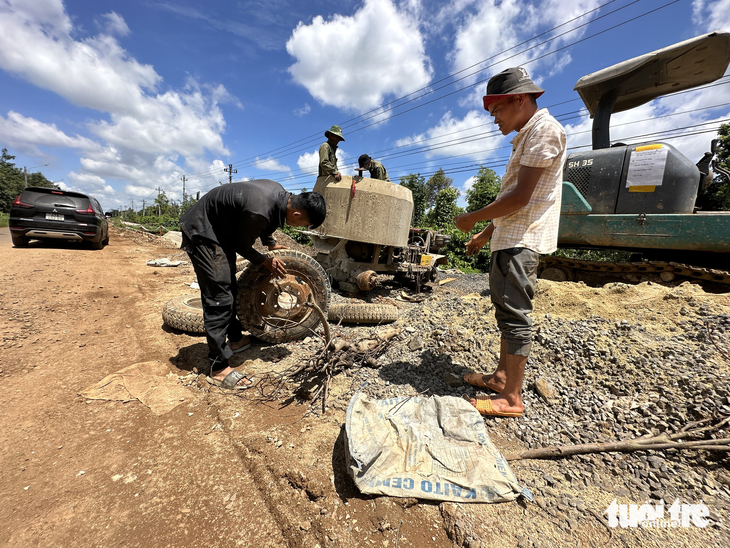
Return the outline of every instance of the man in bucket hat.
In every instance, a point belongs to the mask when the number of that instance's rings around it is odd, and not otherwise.
[[[565,162],[566,140],[564,129],[545,109],[538,109],[536,99],[545,92],[533,83],[525,69],[520,67],[505,70],[489,79],[483,104],[504,136],[516,130],[516,136],[511,140],[512,152],[503,177],[500,191],[494,202],[475,212],[462,214],[455,219],[457,227],[464,232],[470,232],[478,221],[493,220],[483,231],[473,236],[466,245],[468,255],[478,252],[491,238],[490,291],[496,319],[501,332],[500,358],[497,368],[492,374],[470,373],[463,378],[465,382],[498,393],[493,397],[477,396],[469,400],[483,415],[520,417],[524,410],[521,394],[525,367],[532,343],[532,299],[534,295],[540,254],[556,251],[561,198],[562,168]]]
[[[358,159],[359,168],[355,169],[361,174],[363,170],[368,170],[370,174],[370,178],[384,181],[391,182],[388,176],[386,168],[379,162],[374,160],[366,154],[362,154]]]
[[[338,183],[341,179],[341,175],[337,167],[337,161],[336,152],[338,147],[338,143],[345,140],[342,135],[342,131],[339,125],[333,125],[329,130],[325,131],[324,135],[329,140],[320,146],[319,153],[319,177],[326,176],[333,176]]]

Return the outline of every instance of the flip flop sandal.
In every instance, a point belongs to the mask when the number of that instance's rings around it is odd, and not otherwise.
[[[480,379],[482,375],[478,373],[468,373],[462,377],[463,382],[472,386],[480,388],[485,388],[490,390],[498,394],[501,392],[497,389],[481,381],[477,382],[471,382],[466,378],[472,375],[478,375]]]
[[[498,411],[493,408],[491,398],[486,396],[474,396],[472,399],[468,395],[464,394],[463,399],[470,402],[470,399],[476,400],[476,408],[479,413],[484,416],[507,417],[521,417],[523,413],[507,412],[502,412]]]
[[[221,381],[208,376],[207,381],[212,385],[222,388],[237,391],[245,390],[251,388],[253,385],[253,381],[246,385],[238,385],[239,381],[247,377],[239,372],[234,370],[233,370]]]

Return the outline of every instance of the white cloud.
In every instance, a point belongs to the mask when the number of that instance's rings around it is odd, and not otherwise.
[[[46,124],[13,111],[9,111],[6,119],[0,114],[0,141],[28,154],[42,156],[39,146],[71,148],[88,151],[101,151],[101,145],[87,138],[79,136],[71,137],[67,135],[54,124]]]
[[[530,38],[574,18],[597,7],[599,0],[578,0],[570,3],[559,0],[536,0],[530,3],[519,0],[487,0],[483,2],[459,2],[459,11],[443,10],[440,15],[443,20],[451,13],[456,26],[453,49],[448,56],[454,72],[468,69],[459,77],[474,73],[465,79],[465,83],[472,83],[480,79],[485,79],[507,68],[523,65],[580,37],[585,33],[586,27],[567,34],[548,43],[532,48],[538,43],[576,27],[588,18],[594,17],[597,12],[574,21],[532,42],[510,49]],[[567,53],[549,56],[531,63],[527,67],[534,81],[539,85],[541,74],[551,75],[560,72],[571,59]],[[479,103],[486,87],[486,83],[480,88],[461,101],[465,105]],[[484,64],[468,68],[484,60]]]
[[[719,0],[715,2],[704,0],[693,0],[693,22],[703,28],[708,32],[717,30],[730,31],[730,0]]]
[[[321,103],[355,111],[363,111],[379,106],[388,94],[402,95],[427,85],[432,75],[431,63],[425,53],[424,42],[416,17],[410,10],[398,9],[391,0],[365,0],[364,5],[352,16],[335,15],[329,21],[318,15],[309,25],[300,22],[286,45],[287,50],[297,61],[288,69],[294,81],[302,85]]]
[[[305,174],[318,176],[319,170],[318,172],[319,160],[319,152],[318,149],[310,153],[308,152],[303,154],[298,158],[297,163],[298,166]],[[341,173],[344,173],[346,168],[346,163],[350,157],[340,146],[335,153],[338,160],[338,167]]]
[[[290,171],[290,167],[280,164],[277,159],[269,158],[262,160],[257,157],[254,163],[255,167],[261,170],[277,171],[282,172],[286,172]]]
[[[85,155],[81,160],[83,174],[119,179],[133,185],[152,187],[171,181],[177,184],[181,169],[175,164],[180,158],[195,164],[195,158],[205,156],[208,151],[223,155],[230,154],[221,139],[226,126],[219,104],[226,101],[240,104],[221,86],[213,87],[201,85],[190,78],[183,90],[158,91],[163,81],[151,65],[138,62],[108,33],[125,34],[129,30],[122,17],[113,12],[104,15],[106,34],[77,39],[78,33],[60,0],[3,0],[0,4],[0,68],[28,82],[58,95],[76,105],[102,112],[104,117],[88,120],[86,128],[98,141],[85,137],[69,137],[52,125],[36,120],[24,133],[26,150],[44,146],[70,147],[82,150]],[[12,124],[14,119],[9,113],[7,120],[0,120],[0,125]]]
[[[107,34],[111,35],[115,34],[121,36],[125,36],[129,34],[130,30],[123,18],[123,17],[112,11],[112,12],[103,15],[105,22],[104,27]]]
[[[306,102],[303,108],[296,109],[292,112],[297,116],[300,117],[305,115],[309,113],[311,109],[311,108]]]
[[[477,111],[471,110],[462,119],[454,118],[450,111],[444,114],[437,125],[423,133],[397,140],[394,146],[404,146],[423,147],[427,148],[426,157],[462,155],[481,161],[491,156],[502,155],[504,151],[496,150],[500,145],[496,138],[501,137],[494,124],[492,119],[486,111]]]
[[[461,189],[464,195],[466,194],[466,191],[471,189],[475,182],[476,182],[477,178],[476,176],[471,176],[473,177],[470,177],[465,181],[461,187]]]
[[[305,153],[298,158],[297,163],[298,167],[306,174],[311,175],[318,175],[319,154],[316,149],[313,153]]]

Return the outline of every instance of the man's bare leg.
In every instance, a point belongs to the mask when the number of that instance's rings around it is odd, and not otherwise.
[[[465,375],[465,380],[469,377],[469,384],[476,386],[483,386],[491,389],[497,392],[502,392],[505,386],[507,374],[506,369],[507,363],[506,340],[502,337],[500,344],[500,355],[497,369],[491,374],[487,375],[475,373],[469,375]]]
[[[502,389],[498,395],[491,398],[492,407],[496,412],[523,413],[524,407],[521,395],[527,356],[511,355],[505,353],[505,367],[504,369],[505,381]],[[470,398],[470,403],[476,407],[476,399]]]
[[[230,343],[229,346],[234,352],[245,345],[250,343],[250,337],[248,336],[244,336],[241,340],[234,343]]]

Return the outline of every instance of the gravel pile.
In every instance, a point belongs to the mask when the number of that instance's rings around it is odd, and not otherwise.
[[[681,288],[666,288],[661,310],[646,306],[634,317],[616,319],[595,315],[575,320],[550,313],[534,313],[535,338],[525,377],[525,415],[519,419],[487,418],[487,427],[507,439],[517,439],[524,449],[629,439],[648,434],[677,431],[694,421],[730,414],[730,376],[727,365],[730,337],[730,315],[713,313],[710,306],[682,293]],[[453,275],[458,278],[439,289],[421,304],[397,300],[402,288],[380,288],[369,295],[370,302],[389,302],[399,307],[401,335],[378,360],[378,368],[362,367],[348,371],[353,389],[341,395],[334,405],[345,407],[356,388],[366,381],[365,393],[375,399],[405,395],[452,395],[475,394],[475,388],[462,385],[461,378],[467,371],[490,372],[496,367],[500,337],[489,300],[487,275]],[[704,501],[716,522],[730,510],[730,460],[725,453],[671,451],[582,455],[558,461],[559,476],[546,474],[526,482],[552,514],[569,516],[580,500],[560,495],[555,485],[567,485],[577,490],[593,486],[637,501],[680,498],[683,503]],[[335,335],[356,339],[383,327],[336,327]],[[614,284],[601,289],[599,299],[619,298],[625,284]],[[333,302],[346,301],[346,297],[333,295]],[[728,428],[718,437],[730,437]]]

